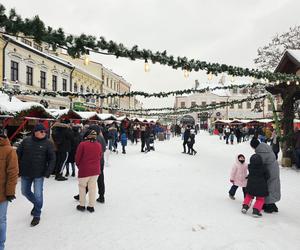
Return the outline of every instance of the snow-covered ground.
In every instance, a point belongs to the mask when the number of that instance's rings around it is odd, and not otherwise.
[[[279,214],[263,214],[263,218],[252,218],[250,209],[247,215],[241,214],[242,191],[238,189],[235,201],[228,199],[229,175],[233,161],[238,153],[244,153],[248,159],[253,152],[248,143],[232,146],[220,141],[217,136],[210,136],[204,132],[196,137],[196,148],[198,152],[196,156],[182,154],[182,141],[178,138],[174,138],[169,141],[156,142],[156,151],[145,154],[140,152],[140,145],[128,145],[126,154],[110,155],[109,162],[110,166],[105,168],[106,188],[106,204],[97,203],[93,214],[80,212],[75,209],[77,203],[72,196],[78,193],[77,178],[70,178],[65,182],[58,182],[51,178],[45,182],[44,203],[40,225],[33,228],[29,227],[31,219],[30,212],[32,205],[21,195],[19,183],[17,189],[17,199],[9,207],[8,217],[7,250],[51,250],[70,249],[141,250],[230,249],[268,249],[277,250],[300,249],[300,173],[290,169],[281,169],[282,199],[278,204]]]

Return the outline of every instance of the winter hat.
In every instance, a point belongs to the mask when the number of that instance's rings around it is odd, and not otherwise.
[[[34,132],[41,131],[46,131],[46,129],[43,124],[39,123],[40,124],[35,125],[33,132],[34,130]]]
[[[243,154],[239,154],[238,156],[238,160],[240,157],[243,157],[245,160],[245,156]]]
[[[97,132],[94,130],[90,130],[87,136],[87,138],[91,140],[95,140],[97,137]]]
[[[260,141],[258,139],[254,138],[253,138],[250,143],[251,147],[255,149],[256,147],[257,149],[257,147],[260,143]]]

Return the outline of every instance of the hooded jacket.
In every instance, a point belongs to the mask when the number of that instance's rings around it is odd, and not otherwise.
[[[250,159],[250,163],[248,166],[249,175],[248,176],[248,180],[247,184],[246,189],[247,194],[254,196],[260,197],[264,197],[268,196],[268,189],[267,180],[268,180],[270,176],[268,171],[264,165],[263,164],[262,157],[257,154],[253,154]]]
[[[274,203],[279,201],[281,197],[281,189],[280,178],[279,165],[276,159],[276,157],[271,147],[265,143],[260,143],[256,148],[255,150],[256,154],[260,155],[262,159],[263,163],[267,169],[270,175],[270,177],[268,180],[268,188],[269,194],[265,199],[265,203],[268,204]]]
[[[246,178],[248,174],[248,165],[245,163],[240,163],[237,155],[236,160],[232,168],[230,176],[230,180],[232,180],[234,185],[241,187],[246,187],[247,183],[247,179]]]
[[[17,155],[15,151],[11,146],[9,141],[6,137],[6,139],[1,139],[0,142],[0,202],[2,202],[6,200],[6,196],[16,195],[15,194],[15,189],[17,184],[18,174],[18,162]]]

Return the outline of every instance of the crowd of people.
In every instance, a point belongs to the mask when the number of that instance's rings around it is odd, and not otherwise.
[[[15,151],[12,146],[4,130],[0,129],[0,172],[1,176],[0,193],[0,249],[4,249],[4,245],[6,237],[6,226],[7,204],[16,198],[15,193],[18,177],[21,179],[21,193],[33,206],[30,212],[33,218],[29,224],[33,227],[40,223],[43,205],[43,199],[44,179],[54,175],[56,181],[67,181],[69,176],[76,177],[76,166],[78,169],[78,180],[79,194],[73,198],[80,201],[76,208],[80,212],[87,211],[94,213],[96,201],[100,203],[105,203],[105,184],[104,179],[105,151],[108,150],[112,153],[118,153],[118,145],[120,142],[122,149],[122,153],[126,154],[127,139],[136,144],[141,140],[141,152],[148,152],[154,149],[154,140],[162,136],[166,139],[170,139],[171,130],[171,126],[163,126],[157,123],[143,123],[124,120],[121,124],[114,122],[110,124],[98,123],[100,124],[72,124],[67,121],[54,123],[51,128],[46,128],[41,122],[34,127],[31,135],[23,139]],[[98,188],[98,196],[96,200],[97,186]],[[88,201],[86,201],[86,195],[88,192]]]

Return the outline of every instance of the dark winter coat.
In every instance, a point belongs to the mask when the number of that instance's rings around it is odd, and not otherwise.
[[[71,152],[71,148],[72,132],[70,128],[65,124],[57,123],[52,129],[52,137],[58,152]]]
[[[246,188],[247,195],[248,194],[259,197],[264,197],[268,196],[268,188],[267,181],[270,177],[268,171],[264,165],[262,159],[258,154],[253,154],[250,159],[250,163],[248,166],[249,175],[248,176],[248,180]]]
[[[81,178],[93,176],[100,175],[100,161],[102,157],[103,153],[101,144],[96,141],[95,142],[85,141],[80,143],[77,149],[75,159],[76,157],[76,164],[78,167],[78,178]]]
[[[74,163],[75,161],[75,157],[76,151],[78,146],[81,141],[81,136],[78,127],[74,127],[71,132],[72,133],[71,142],[71,150],[68,157],[67,163]]]
[[[18,162],[17,155],[15,151],[11,146],[9,141],[6,137],[6,139],[1,139],[0,142],[0,202],[2,202],[6,200],[6,196],[16,195],[15,194],[15,189],[17,184],[19,168],[18,167]]]
[[[17,150],[19,161],[19,168],[20,176],[33,177],[31,178],[49,177],[53,170],[55,166],[55,156],[53,144],[46,138],[40,139],[36,138],[34,135],[24,139],[19,146]]]
[[[268,180],[268,187],[269,195],[265,198],[265,203],[268,204],[274,203],[279,201],[281,197],[281,191],[280,178],[279,165],[275,155],[271,147],[265,143],[261,143],[255,148],[255,153],[261,156],[263,161],[263,163],[267,169],[270,175],[270,177]]]
[[[188,146],[191,147],[195,144],[195,134],[190,134],[190,137],[187,142]]]
[[[190,129],[186,129],[183,136],[184,142],[187,142],[190,137]]]

